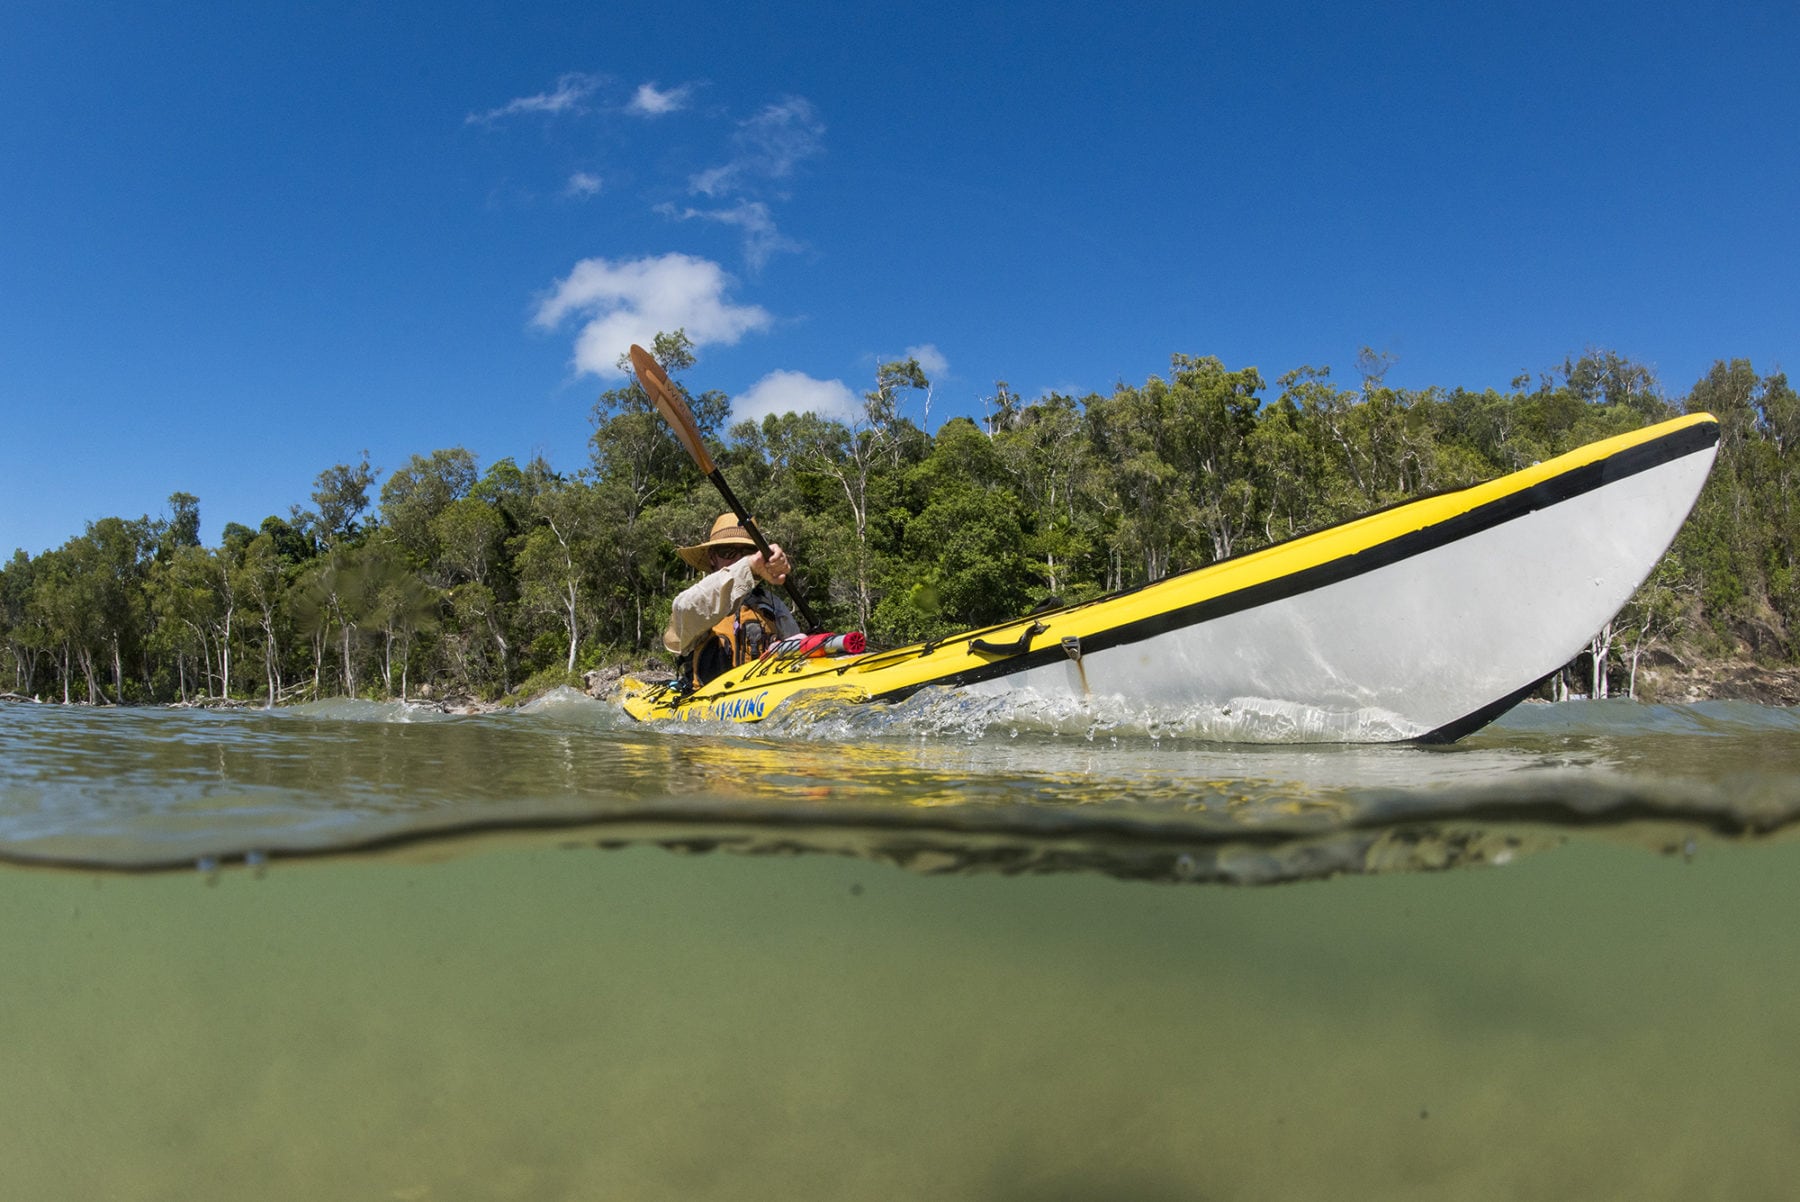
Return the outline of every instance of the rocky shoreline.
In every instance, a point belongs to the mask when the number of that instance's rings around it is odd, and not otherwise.
[[[1722,700],[1744,701],[1769,706],[1789,706],[1800,704],[1800,667],[1773,668],[1746,662],[1655,665],[1639,668],[1636,699],[1648,703],[1676,704]]]

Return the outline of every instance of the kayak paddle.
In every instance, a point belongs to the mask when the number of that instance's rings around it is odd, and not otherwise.
[[[634,343],[629,353],[638,380],[661,415],[673,430],[678,440],[701,471],[711,481],[766,560],[770,557],[770,546],[708,452],[689,408],[653,356]],[[809,631],[818,631],[820,626],[801,594],[791,573],[783,586]]]

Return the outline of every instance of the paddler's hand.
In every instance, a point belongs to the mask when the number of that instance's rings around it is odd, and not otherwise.
[[[773,584],[780,585],[785,582],[791,569],[788,557],[778,544],[770,544],[769,555],[767,559],[760,551],[751,557],[751,569],[756,576]]]

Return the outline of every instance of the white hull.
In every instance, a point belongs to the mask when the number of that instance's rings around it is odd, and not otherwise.
[[[1672,541],[1705,481],[1716,450],[1712,446],[1348,579],[1104,650],[964,686],[971,693],[993,696],[1027,691],[1047,700],[1160,712],[1219,734],[1254,740],[1390,741],[1420,738],[1446,730],[1553,673],[1575,657],[1627,601]]]

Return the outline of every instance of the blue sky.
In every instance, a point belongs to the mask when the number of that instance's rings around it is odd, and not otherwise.
[[[870,385],[878,361],[917,352],[933,377],[929,423],[978,412],[1000,378],[1028,397],[1053,389],[1082,394],[1166,372],[1171,353],[1209,355],[1274,376],[1303,364],[1330,365],[1349,384],[1362,345],[1393,356],[1390,384],[1498,387],[1599,346],[1648,362],[1677,396],[1722,356],[1783,368],[1799,332],[1800,16],[1790,3],[996,4],[281,3],[9,0],[0,12],[0,553],[55,547],[96,517],[162,514],[171,491],[200,496],[204,539],[304,503],[320,470],[367,453],[384,475],[414,454],[462,444],[487,463],[543,453],[561,471],[583,466],[590,408],[625,341],[684,324],[700,346],[690,386],[726,390],[745,412],[796,404],[831,409]]]

